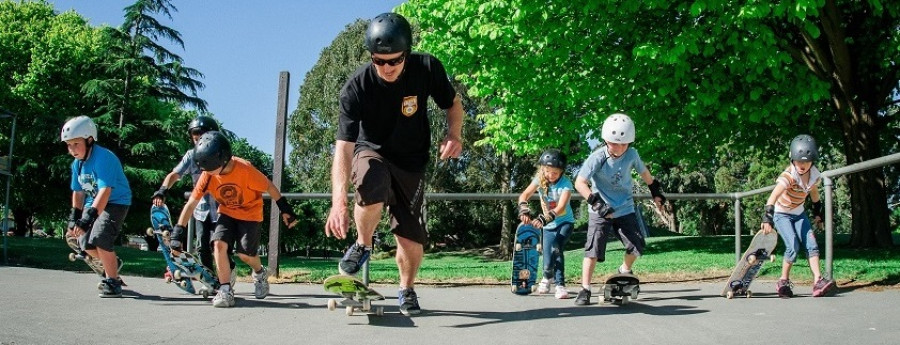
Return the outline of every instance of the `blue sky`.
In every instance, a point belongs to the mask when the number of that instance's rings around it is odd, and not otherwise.
[[[278,76],[281,71],[290,71],[289,114],[295,109],[303,79],[316,62],[320,53],[347,25],[358,18],[369,19],[383,12],[388,12],[405,1],[395,0],[344,0],[306,1],[284,0],[252,1],[222,0],[171,1],[177,9],[171,21],[161,17],[156,18],[181,33],[185,45],[184,50],[174,48],[168,41],[160,41],[185,60],[185,64],[206,74],[202,81],[207,87],[198,94],[209,103],[209,109],[223,125],[266,153],[274,153],[275,114],[277,103]],[[125,7],[132,4],[134,0],[51,0],[58,13],[72,9],[85,17],[95,26],[105,24],[116,27],[122,24]]]

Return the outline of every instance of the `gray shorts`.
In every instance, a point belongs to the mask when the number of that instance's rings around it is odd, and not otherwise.
[[[214,231],[211,237],[210,242],[223,241],[229,245],[229,247],[234,246],[235,252],[250,256],[257,256],[259,247],[261,222],[241,220],[233,218],[224,214],[220,214]]]
[[[114,244],[121,230],[121,227],[129,209],[129,205],[107,204],[103,212],[99,214],[91,229],[80,238],[79,241],[85,250],[91,250],[99,248],[108,251],[113,251]]]
[[[363,206],[380,203],[384,203],[388,208],[391,220],[391,231],[396,235],[424,245],[427,241],[427,234],[423,216],[424,204],[424,172],[410,172],[399,168],[373,150],[365,150],[355,154],[352,165],[351,178],[355,188],[355,201],[358,205]]]
[[[640,231],[636,216],[634,213],[611,219],[602,218],[595,213],[589,213],[589,218],[588,231],[584,254],[586,258],[595,258],[600,262],[604,262],[607,242],[610,236],[614,236],[622,242],[625,248],[625,253],[640,256],[645,246],[645,241]]]

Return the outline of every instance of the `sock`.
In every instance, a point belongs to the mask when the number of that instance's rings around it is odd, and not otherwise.
[[[223,292],[227,292],[231,290],[231,286],[230,283],[223,283],[225,284],[221,284],[219,290]]]

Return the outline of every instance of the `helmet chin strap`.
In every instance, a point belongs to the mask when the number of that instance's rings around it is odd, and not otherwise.
[[[87,160],[90,156],[91,155],[94,143],[95,143],[92,137],[88,139],[84,139],[86,140],[86,150],[85,155],[83,159],[80,159],[82,162]]]

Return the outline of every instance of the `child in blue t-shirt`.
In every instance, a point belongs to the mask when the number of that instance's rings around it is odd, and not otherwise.
[[[97,127],[88,116],[79,116],[66,122],[61,131],[61,141],[66,143],[69,154],[75,158],[71,166],[72,207],[67,228],[66,237],[77,237],[80,245],[88,254],[102,262],[106,277],[100,284],[100,297],[122,297],[122,282],[118,275],[118,261],[113,245],[121,230],[121,225],[130,207],[132,194],[119,159],[109,150],[97,144]]]
[[[564,299],[570,297],[565,286],[564,257],[565,246],[574,227],[574,218],[572,209],[569,202],[573,188],[571,180],[564,175],[566,166],[566,156],[558,150],[552,149],[544,152],[540,155],[538,170],[535,177],[518,198],[520,211],[519,216],[523,224],[529,223],[538,228],[543,228],[542,250],[543,258],[543,278],[538,287],[538,293],[545,294],[549,292],[551,282],[555,282],[555,298]],[[533,217],[527,200],[537,191],[546,210],[546,212],[539,212],[538,217]]]
[[[635,149],[629,147],[635,137],[635,127],[633,121],[626,114],[614,114],[605,119],[601,132],[606,145],[591,154],[582,165],[575,182],[575,188],[589,203],[589,221],[582,275],[582,288],[575,301],[576,305],[589,305],[591,295],[590,286],[592,274],[597,262],[604,262],[608,236],[614,236],[620,240],[626,248],[623,263],[618,269],[619,273],[631,274],[634,262],[642,254],[645,244],[635,213],[632,191],[632,170],[636,171],[648,186],[657,206],[660,207],[665,201],[659,182],[652,176]]]

